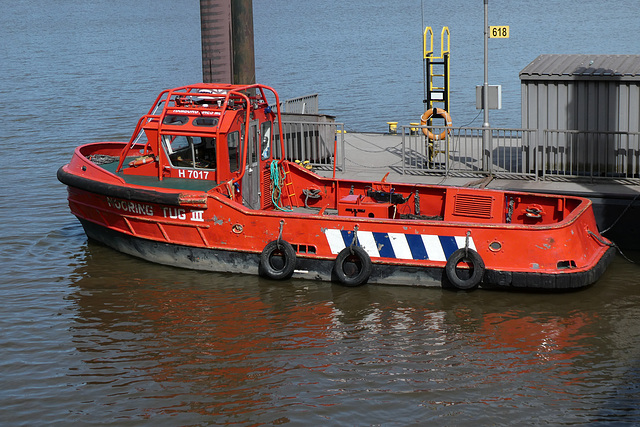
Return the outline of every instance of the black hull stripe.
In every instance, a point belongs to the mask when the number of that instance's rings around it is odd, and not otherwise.
[[[180,193],[164,193],[151,190],[147,190],[134,188],[101,182],[78,176],[65,171],[62,166],[57,172],[57,177],[60,182],[68,186],[94,193],[116,198],[134,201],[160,204],[176,206],[180,206]]]

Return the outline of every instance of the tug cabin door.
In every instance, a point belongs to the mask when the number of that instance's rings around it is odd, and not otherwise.
[[[246,163],[246,167],[244,175],[242,179],[242,185],[243,201],[246,206],[252,209],[260,209],[260,169],[259,165],[260,159],[260,146],[259,123],[256,119],[255,121],[250,121],[249,130]]]

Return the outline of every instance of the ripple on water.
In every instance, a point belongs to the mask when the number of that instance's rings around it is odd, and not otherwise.
[[[0,192],[0,274],[1,423],[6,425],[77,424],[139,425],[143,422],[168,425],[240,424],[405,425],[430,423],[447,425],[640,423],[640,293],[638,268],[618,257],[595,287],[569,294],[453,293],[440,290],[365,286],[355,289],[304,281],[273,282],[254,277],[186,271],[146,263],[87,241],[77,220],[68,211],[65,188],[56,179],[57,168],[69,160],[74,148],[83,142],[128,139],[137,119],[160,89],[198,81],[200,58],[199,26],[197,2],[129,2],[126,10],[112,2],[57,2],[55,8],[42,8],[42,2],[24,0],[2,10],[4,60],[0,62],[3,123]],[[348,2],[307,2],[301,7],[312,12],[299,17],[300,5],[291,1],[255,2],[257,79],[278,89],[283,99],[319,92],[322,110],[353,129],[385,131],[386,120],[410,122],[422,112],[421,22],[413,7],[366,6],[355,21]],[[619,28],[636,28],[638,18],[606,2],[582,1],[542,23],[569,36],[535,40],[536,49],[554,52],[568,45],[610,52],[638,44],[632,30],[594,39],[576,12],[620,22]],[[457,8],[451,15],[453,116],[462,125],[478,117],[473,98],[482,70],[477,67],[476,8]],[[514,37],[500,48],[507,66],[496,68],[496,80],[503,79],[504,110],[492,112],[492,125],[519,124],[518,97],[518,71],[539,54],[528,49],[539,32],[526,32],[538,5],[524,2],[527,11],[511,23]],[[309,24],[287,27],[287,31],[273,31],[283,21]],[[410,32],[418,35],[418,44],[408,43]],[[303,61],[295,53],[295,46],[306,53]],[[639,261],[640,254],[626,254]]]

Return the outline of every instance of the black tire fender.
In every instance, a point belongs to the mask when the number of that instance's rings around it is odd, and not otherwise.
[[[268,243],[264,248],[260,255],[259,272],[260,275],[274,280],[280,280],[289,278],[293,274],[296,263],[296,254],[291,244],[283,240],[275,240]]]
[[[351,287],[359,286],[367,282],[372,272],[372,263],[370,258],[366,251],[361,247],[357,246],[345,247],[338,255],[335,261],[333,271],[335,276],[341,284]]]
[[[475,250],[462,248],[455,251],[449,258],[446,263],[445,269],[446,277],[453,286],[461,290],[470,290],[475,288],[479,285],[483,278],[485,270],[485,264],[481,257]],[[471,274],[467,277],[459,277],[457,265],[462,261],[471,264]]]

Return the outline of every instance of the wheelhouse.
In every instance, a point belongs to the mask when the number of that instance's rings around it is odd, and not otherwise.
[[[159,181],[175,178],[210,181],[211,187],[223,182],[228,184],[232,199],[237,192],[247,205],[254,208],[259,208],[259,172],[263,163],[272,160],[274,155],[282,153],[284,149],[280,146],[274,148],[274,125],[278,120],[267,99],[268,94],[272,95],[275,105],[280,104],[276,91],[262,85],[228,86],[200,84],[163,91],[158,97],[153,108],[140,119],[130,141],[122,151],[116,173],[121,173],[125,176],[156,176]]]

